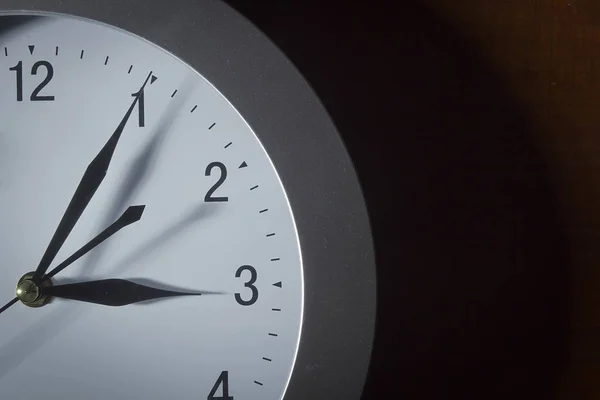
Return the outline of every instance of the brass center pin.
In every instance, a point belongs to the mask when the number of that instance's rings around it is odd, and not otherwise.
[[[52,283],[50,279],[38,284],[33,279],[35,273],[28,273],[21,278],[17,284],[16,293],[18,299],[25,305],[29,307],[36,308],[44,306],[49,302],[51,297],[44,293],[44,288],[52,287]]]

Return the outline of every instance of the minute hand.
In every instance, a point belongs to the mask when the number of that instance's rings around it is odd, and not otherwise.
[[[46,294],[55,297],[115,307],[128,305],[146,301],[175,297],[190,296],[200,296],[203,292],[184,292],[159,289],[135,283],[127,280],[119,279],[109,279],[61,285],[46,288],[44,289]]]
[[[139,100],[140,96],[153,73],[150,72],[127,112],[110,138],[97,155],[88,166],[44,254],[34,274],[33,280],[40,281],[76,224],[103,180],[109,167],[113,155],[123,131],[129,119]]]

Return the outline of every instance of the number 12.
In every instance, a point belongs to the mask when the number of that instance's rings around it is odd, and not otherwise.
[[[50,83],[54,75],[54,70],[52,64],[47,61],[38,61],[32,66],[31,75],[37,75],[39,69],[43,66],[46,70],[46,76],[44,79],[36,88],[32,93],[30,97],[30,101],[55,101],[55,96],[40,96],[39,93],[43,89]],[[16,82],[17,102],[23,102],[23,62],[19,60],[18,64],[8,69],[11,71],[16,71]]]

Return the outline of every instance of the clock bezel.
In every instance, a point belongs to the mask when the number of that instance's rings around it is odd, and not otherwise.
[[[120,28],[150,41],[181,59],[210,81],[234,106],[252,128],[269,155],[282,181],[293,211],[302,250],[304,281],[304,312],[300,346],[285,400],[360,399],[370,358],[374,332],[376,295],[375,280],[375,258],[367,210],[356,173],[339,134],[320,100],[300,73],[274,44],[244,17],[221,1],[202,0],[105,0],[101,2],[76,0],[2,0],[0,11],[41,12],[60,13],[91,19]]]

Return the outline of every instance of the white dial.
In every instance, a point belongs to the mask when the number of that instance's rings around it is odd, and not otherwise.
[[[137,36],[88,20],[55,15],[32,18],[8,14],[0,18],[0,26],[12,26],[0,35],[0,285],[1,306],[15,296],[16,283],[26,273],[35,271],[88,165],[105,145],[133,103],[134,108],[119,139],[106,176],[50,266],[50,271],[110,225],[130,206],[146,205],[141,219],[118,232],[52,278],[54,285],[105,279],[124,279],[157,288],[204,293],[200,296],[180,297],[115,307],[57,298],[41,308],[30,308],[19,302],[0,314],[0,399],[218,399],[273,400],[283,398],[298,348],[303,308],[303,280],[301,254],[293,214],[277,172],[251,128],[232,106],[208,81],[180,60]]]

